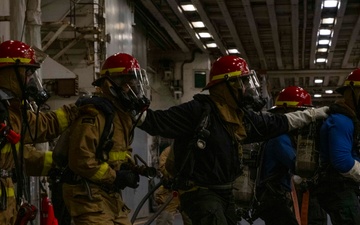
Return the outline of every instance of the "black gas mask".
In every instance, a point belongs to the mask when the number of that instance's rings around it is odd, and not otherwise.
[[[26,69],[26,75],[25,94],[25,98],[30,102],[35,102],[37,106],[41,106],[42,105],[48,100],[50,96],[47,92],[46,89],[44,89],[42,85],[39,77],[37,71],[33,71],[32,67],[31,69]]]
[[[226,83],[231,94],[237,103],[240,108],[250,109],[254,111],[260,111],[267,103],[266,99],[262,98],[259,93],[260,84],[256,76],[257,75],[253,73],[245,76],[241,76],[227,80]]]
[[[104,79],[108,80],[111,84],[109,88],[111,93],[119,102],[123,106],[126,111],[135,111],[135,113],[139,113],[144,111],[148,108],[150,104],[150,100],[146,97],[144,87],[142,82],[136,74],[132,74],[124,75],[125,74],[118,75],[114,75],[110,76],[107,74],[99,79]],[[96,82],[93,83],[97,86]]]
[[[46,90],[43,88],[37,69],[37,67],[26,67],[25,70],[24,74],[21,74],[20,69],[24,67],[19,65],[17,65],[14,67],[17,78],[18,81],[23,94],[23,99],[29,102],[35,102],[38,107],[44,104],[49,98],[50,97]]]

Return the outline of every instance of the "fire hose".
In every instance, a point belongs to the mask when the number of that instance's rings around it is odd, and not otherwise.
[[[166,207],[173,199],[175,197],[177,197],[178,193],[179,192],[174,191],[173,190],[172,195],[169,196],[161,207],[154,213],[152,217],[148,219],[148,221],[143,225],[150,225],[156,218]]]
[[[161,180],[146,194],[140,202],[136,209],[135,210],[133,215],[131,219],[131,224],[133,224],[136,219],[139,212],[142,207],[151,195],[163,184],[163,181]]]

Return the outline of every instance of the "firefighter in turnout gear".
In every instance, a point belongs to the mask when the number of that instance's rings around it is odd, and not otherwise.
[[[149,102],[145,95],[145,89],[148,84],[146,71],[141,69],[137,60],[131,55],[124,53],[117,53],[107,58],[102,66],[100,78],[94,81],[93,85],[97,87],[99,91],[94,97],[82,100],[88,101],[89,113],[81,115],[70,127],[68,158],[68,166],[69,170],[63,185],[63,195],[64,201],[75,225],[95,224],[102,225],[116,224],[131,225],[128,216],[130,210],[122,200],[121,191],[124,187],[137,188],[139,180],[139,174],[125,166],[130,161],[132,150],[130,146],[133,138],[134,116],[148,107]],[[107,120],[111,117],[111,126],[106,128]],[[100,108],[109,108],[110,110],[100,110]],[[108,133],[103,139],[104,133]],[[87,107],[86,103],[83,107]]]
[[[262,144],[259,181],[257,185],[257,192],[258,205],[256,209],[256,216],[264,220],[266,225],[299,225],[294,211],[299,207],[293,203],[291,192],[295,192],[291,179],[295,172],[297,140],[297,131],[285,134],[270,139]],[[300,87],[296,86],[289,86],[281,91],[276,98],[274,106],[268,111],[275,113],[279,113],[283,114],[300,110],[304,110],[312,106],[311,96],[307,91]],[[310,208],[309,213],[321,211]],[[326,214],[322,213],[323,219],[326,225]],[[320,224],[309,221],[309,224]]]
[[[256,74],[249,69],[245,60],[236,56],[229,55],[218,58],[213,64],[210,73],[210,81],[205,88],[209,90],[209,95],[201,94],[195,95],[193,100],[170,108],[166,110],[147,110],[141,118],[140,128],[152,135],[158,135],[168,138],[174,139],[174,161],[175,165],[174,188],[180,192],[180,205],[195,225],[227,224],[232,225],[237,223],[237,218],[235,214],[235,205],[232,190],[234,181],[241,173],[241,161],[240,157],[242,149],[242,144],[261,141],[268,139],[306,125],[316,118],[326,116],[327,108],[313,109],[285,114],[267,114],[261,115],[249,109],[261,109],[265,103],[259,96],[259,84]]]
[[[356,69],[348,75],[343,86],[335,90],[342,95],[343,99],[337,101],[330,106],[330,114],[321,127],[320,138],[320,159],[321,165],[316,192],[320,205],[329,215],[333,225],[360,225],[360,219],[359,189],[360,175],[360,169],[359,140],[360,128],[359,124],[360,114],[360,69]]]
[[[155,191],[155,200],[158,205],[159,203],[159,208],[168,201],[169,197],[172,196],[174,197],[171,200],[159,215],[156,219],[156,225],[170,225],[174,224],[175,214],[180,211],[184,225],[191,225],[191,221],[181,208],[179,199],[177,194],[174,194],[172,190],[162,185]],[[164,178],[161,179],[170,179],[172,177],[166,168],[167,160],[172,160],[168,158],[171,153],[172,149],[171,145],[163,150],[160,155],[159,160],[159,170]]]
[[[51,152],[39,151],[29,144],[45,142],[55,138],[65,130],[77,115],[77,108],[75,105],[71,106],[65,106],[57,110],[44,113],[39,111],[35,112],[29,109],[28,103],[35,102],[38,107],[46,101],[48,96],[41,84],[36,72],[40,65],[37,60],[34,49],[22,42],[14,40],[9,40],[0,44],[0,94],[1,102],[0,106],[1,116],[0,127],[1,131],[0,144],[1,153],[0,160],[0,224],[5,225],[14,225],[17,214],[17,207],[21,204],[23,200],[28,200],[25,192],[26,180],[23,176],[24,171],[28,175],[46,175],[52,164],[51,156]],[[16,176],[17,192],[15,192],[13,180]],[[32,167],[32,170],[24,170],[25,167]]]

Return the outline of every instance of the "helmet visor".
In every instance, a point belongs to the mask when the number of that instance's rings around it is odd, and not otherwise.
[[[139,69],[140,70],[134,70],[133,73],[127,74],[121,74],[115,75],[117,74],[112,74],[111,78],[116,85],[117,87],[121,89],[121,92],[125,93],[128,97],[137,98],[142,98],[140,97],[146,96],[146,89],[148,89],[148,85],[149,85],[147,76],[145,71],[143,71]]]
[[[233,87],[239,90],[238,93],[239,95],[238,100],[241,107],[250,108],[255,111],[259,111],[265,106],[266,102],[266,100],[261,97],[260,83],[254,70],[249,75],[243,76],[238,76],[237,79],[233,79],[233,81],[229,80],[233,85],[237,85]]]
[[[237,79],[242,90],[243,97],[252,96],[260,96],[260,83],[255,73],[250,73],[249,75],[245,76],[238,76]]]

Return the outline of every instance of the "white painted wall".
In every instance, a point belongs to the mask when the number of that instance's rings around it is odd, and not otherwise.
[[[194,94],[200,93],[207,93],[206,91],[202,92],[202,88],[195,88],[195,82],[194,72],[197,71],[206,71],[207,76],[209,75],[210,67],[210,61],[208,55],[204,54],[196,54],[196,57],[193,63],[184,64],[183,86],[183,97],[181,98],[181,102],[185,102],[191,100]],[[180,69],[176,69],[177,73]],[[177,67],[180,64],[176,63]],[[207,83],[208,81],[208,76],[207,78]]]

